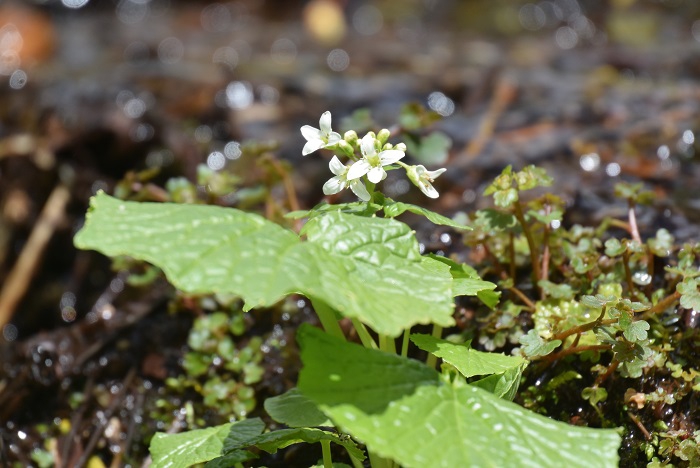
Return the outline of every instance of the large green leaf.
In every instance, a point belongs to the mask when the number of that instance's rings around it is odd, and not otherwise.
[[[197,463],[203,463],[221,456],[224,452],[224,444],[233,440],[239,443],[243,440],[253,439],[261,434],[264,428],[264,423],[257,418],[226,424],[218,426],[175,434],[156,433],[151,442],[150,449],[153,462],[151,466],[155,468],[185,468]]]
[[[266,399],[264,403],[264,408],[273,420],[291,427],[301,427],[332,426],[332,424],[324,414],[320,411],[315,403],[305,396],[296,388],[292,388],[284,394]]]
[[[409,467],[441,466],[532,467],[617,467],[620,437],[615,430],[600,430],[572,426],[546,418],[474,386],[443,384],[437,373],[418,362],[340,341],[305,325],[299,333],[303,366],[299,380],[299,389],[310,398],[342,429],[365,443],[370,451]]]
[[[252,307],[272,304],[294,289],[290,277],[281,272],[280,265],[288,249],[300,242],[294,233],[266,220],[260,216],[236,210],[213,206],[160,203],[125,202],[99,192],[92,200],[84,228],[79,231],[74,240],[76,247],[84,249],[95,249],[109,256],[126,255],[155,264],[164,271],[170,282],[183,291],[196,293],[225,292],[239,294]]]
[[[435,323],[446,327],[453,324],[452,280],[447,266],[420,256],[417,243],[409,227],[395,220],[354,216],[336,212],[313,218],[304,228],[309,241],[301,243],[295,234],[256,215],[232,209],[212,206],[124,202],[100,193],[92,200],[85,227],[76,235],[75,243],[77,247],[96,249],[108,255],[127,255],[150,262],[162,268],[171,282],[180,289],[190,292],[222,292],[240,295],[249,307],[270,305],[288,293],[299,292],[322,301],[345,316],[360,319],[380,334],[397,336],[405,329],[419,323]]]
[[[346,317],[358,318],[379,333],[397,337],[405,329],[419,323],[434,323],[444,326],[453,325],[452,279],[447,266],[430,258],[422,257],[413,233],[407,225],[391,219],[357,217],[336,212],[314,218],[307,223],[304,231],[309,241],[290,251],[285,264],[286,271],[298,282],[300,291],[313,298],[321,299]]]
[[[411,339],[419,348],[429,352],[455,367],[460,373],[466,377],[481,375],[500,374],[527,364],[526,360],[517,356],[509,356],[499,353],[488,353],[472,349],[468,344],[459,344],[424,334],[412,334]]]

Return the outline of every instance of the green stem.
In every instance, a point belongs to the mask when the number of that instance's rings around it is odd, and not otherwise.
[[[379,334],[379,346],[381,350],[389,353],[396,354],[396,350],[394,338],[383,334]]]
[[[408,328],[404,330],[404,331],[402,343],[401,354],[402,357],[407,357],[408,349],[410,338],[410,328]]]
[[[539,291],[537,283],[541,278],[540,273],[539,256],[539,252],[534,240],[530,227],[526,221],[522,208],[519,202],[514,203],[514,214],[521,226],[529,247],[530,253],[530,257],[533,273],[532,272],[533,285],[535,289]]]
[[[348,454],[352,463],[354,468],[364,468],[362,462],[348,452]]]
[[[345,341],[347,339],[339,325],[334,312],[325,302],[311,298],[312,305],[325,331],[330,335],[340,338]]]
[[[362,343],[365,348],[374,349],[378,349],[377,345],[365,326],[361,321],[355,318],[352,318],[351,321]]]
[[[429,353],[426,361],[426,365],[431,368],[435,368],[437,360],[437,356],[431,353]],[[433,325],[432,336],[436,338],[440,339],[442,334],[443,328],[438,325]]]
[[[333,465],[331,453],[331,446],[330,448],[331,440],[321,440],[322,452],[324,468],[333,468]]]

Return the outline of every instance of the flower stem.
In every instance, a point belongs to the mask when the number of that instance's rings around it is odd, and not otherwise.
[[[527,241],[530,253],[530,259],[533,271],[532,274],[533,285],[536,291],[540,289],[537,283],[541,278],[539,260],[539,252],[534,240],[530,227],[525,219],[525,217],[521,206],[519,202],[514,203],[514,215],[520,224]]]
[[[323,460],[324,468],[333,468],[332,458],[331,453],[331,446],[330,448],[331,440],[321,440],[320,443],[321,443]]]
[[[431,353],[429,353],[426,361],[426,365],[431,368],[435,368],[437,360],[437,356]],[[432,336],[439,339],[442,337],[442,333],[443,329],[441,326],[434,324],[433,327]]]
[[[381,350],[389,353],[396,354],[396,349],[394,339],[391,337],[383,334],[379,334],[379,346]]]
[[[329,334],[345,341],[346,338],[336,318],[335,313],[325,302],[311,298],[312,305],[325,331]]]
[[[407,357],[408,349],[410,338],[410,328],[408,328],[404,330],[404,331],[402,343],[401,356],[403,357]]]
[[[355,318],[352,318],[351,321],[364,347],[370,349],[378,349],[377,345],[365,326],[361,321]]]

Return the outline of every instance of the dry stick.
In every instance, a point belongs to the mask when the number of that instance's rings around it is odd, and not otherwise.
[[[517,88],[509,79],[501,79],[498,82],[488,109],[483,119],[476,135],[470,142],[464,152],[467,160],[472,159],[480,154],[483,148],[494,133],[495,126],[498,118],[515,97]]]
[[[37,269],[43,253],[56,228],[63,218],[66,206],[70,198],[69,189],[63,185],[57,185],[49,196],[39,217],[20,255],[0,290],[0,328],[10,321],[15,309],[29,287],[32,278]]]
[[[678,291],[674,291],[673,293],[660,301],[654,306],[645,312],[642,317],[647,318],[651,316],[662,312],[672,305],[675,301],[679,300],[681,295]]]
[[[75,467],[82,468],[87,463],[87,458],[95,448],[100,438],[104,436],[104,429],[107,424],[119,405],[123,402],[125,396],[132,381],[136,375],[136,368],[132,367],[123,379],[122,388],[114,397],[108,408],[104,412],[104,420],[100,422],[94,430],[91,437],[85,447],[80,459],[76,462]]]
[[[633,240],[637,242],[641,245],[642,243],[641,236],[640,236],[636,220],[636,217],[634,209],[635,208],[634,204],[630,200],[629,205],[628,214],[630,233],[632,236]]]
[[[552,362],[560,359],[568,355],[588,351],[603,351],[612,349],[612,346],[608,344],[604,344],[602,345],[592,345],[572,346],[556,353],[543,356],[539,359],[545,362]]]
[[[647,441],[651,440],[652,436],[649,432],[637,417],[632,413],[628,411],[627,413],[629,417],[641,431]]]

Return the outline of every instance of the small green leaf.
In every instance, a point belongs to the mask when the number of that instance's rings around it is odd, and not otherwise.
[[[538,286],[549,296],[555,299],[559,299],[568,300],[573,298],[573,291],[570,285],[565,283],[560,284],[556,284],[551,282],[547,280],[538,280]]]
[[[454,343],[425,334],[412,334],[410,338],[412,342],[421,349],[429,352],[455,367],[464,377],[470,377],[478,375],[501,374],[511,369],[527,365],[527,361],[520,357],[496,353],[489,353],[471,349],[470,345]]]
[[[582,390],[582,398],[589,401],[590,404],[595,407],[598,403],[606,401],[608,394],[606,389],[602,387],[587,387]]]
[[[498,304],[500,300],[501,292],[499,291],[486,290],[482,290],[477,293],[477,297],[488,307],[492,310]]]
[[[673,248],[674,242],[675,240],[673,235],[669,231],[664,228],[662,228],[657,231],[655,238],[648,239],[648,244],[653,254],[660,257],[665,257],[669,256]]]
[[[554,180],[547,174],[545,169],[533,165],[529,165],[513,175],[519,190],[529,190],[538,187],[542,187],[551,186]]]
[[[511,401],[515,398],[519,387],[523,371],[527,365],[527,361],[521,365],[517,367],[509,369],[501,374],[493,374],[470,384],[488,391],[498,397]]]
[[[692,278],[685,278],[683,282],[679,283],[676,287],[676,290],[681,294],[680,303],[682,307],[693,310],[700,311],[700,292],[698,289],[698,283],[696,279]]]
[[[498,206],[505,208],[510,206],[519,200],[517,189],[512,188],[504,190],[495,192],[494,195],[494,203]]]
[[[448,258],[430,253],[428,257],[450,266],[450,272],[453,279],[452,288],[454,296],[474,296],[480,293],[492,290],[496,288],[495,284],[481,279],[473,268],[467,265],[458,263]]]
[[[332,424],[324,414],[320,411],[315,403],[303,395],[296,387],[281,395],[266,399],[264,403],[264,408],[273,420],[291,427],[301,427],[332,426]]]
[[[431,165],[442,165],[448,160],[449,154],[449,150],[452,144],[452,140],[445,134],[438,131],[434,131],[428,135],[420,138],[419,143],[409,138],[405,141],[409,154],[414,158],[421,163]]]
[[[223,454],[224,445],[232,441],[237,441],[251,439],[261,434],[264,428],[264,424],[258,417],[238,422],[225,424],[218,426],[175,434],[156,433],[151,441],[150,450],[154,468],[185,468],[197,463],[202,463],[216,458]]]
[[[520,337],[519,342],[523,345],[522,349],[526,356],[531,357],[544,356],[551,353],[556,348],[562,344],[561,340],[555,340],[547,342],[539,335],[537,331],[533,329],[528,332],[527,334]]]
[[[492,230],[499,231],[506,230],[517,226],[517,219],[511,214],[503,211],[492,209],[483,209],[476,212],[475,224],[483,230],[488,231]]]
[[[637,342],[642,341],[647,339],[647,332],[650,328],[649,323],[643,320],[638,320],[629,324],[629,326],[624,329],[623,333],[626,339],[633,342]]]
[[[398,216],[407,211],[424,216],[434,224],[439,225],[443,225],[464,230],[471,230],[472,228],[455,222],[449,218],[419,206],[401,202],[395,202],[392,200],[387,198],[383,207],[385,215],[390,218]]]
[[[609,238],[605,243],[605,254],[610,257],[616,257],[623,254],[626,250],[626,246],[621,243],[618,239],[614,238]]]
[[[416,361],[335,339],[312,327],[302,326],[298,335],[304,365],[299,378],[299,390],[316,402],[343,430],[364,443],[372,453],[393,460],[407,468],[432,466],[547,467],[617,467],[621,439],[616,430],[603,430],[572,426],[546,418],[474,386],[464,384],[450,385],[444,383],[435,371]]]

